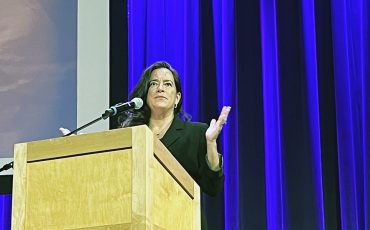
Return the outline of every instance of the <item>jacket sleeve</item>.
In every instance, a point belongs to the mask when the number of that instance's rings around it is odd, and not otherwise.
[[[208,127],[206,124],[202,124],[199,128],[198,136],[199,140],[199,144],[197,156],[199,165],[198,178],[198,183],[202,191],[211,196],[215,196],[223,190],[224,180],[224,176],[223,169],[216,171],[211,170],[206,162],[207,146],[205,135],[205,133]]]

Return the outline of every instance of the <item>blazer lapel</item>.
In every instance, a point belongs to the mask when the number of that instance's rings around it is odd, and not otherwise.
[[[161,140],[162,142],[167,148],[176,142],[182,135],[184,129],[185,123],[185,122],[180,119],[176,114],[174,120],[169,129]]]

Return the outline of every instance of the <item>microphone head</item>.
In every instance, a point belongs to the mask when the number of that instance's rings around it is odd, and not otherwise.
[[[137,98],[134,98],[130,101],[133,102],[134,102],[135,106],[135,110],[136,110],[140,109],[143,105],[143,100],[141,98],[135,97]]]

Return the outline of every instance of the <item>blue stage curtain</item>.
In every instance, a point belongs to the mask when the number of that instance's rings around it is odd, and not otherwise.
[[[213,0],[213,23],[214,31],[215,53],[214,57],[215,59],[217,86],[218,106],[220,111],[223,105],[231,105],[232,111],[228,119],[227,125],[223,127],[222,136],[222,143],[224,156],[224,170],[225,174],[224,195],[224,213],[225,229],[239,229],[238,219],[239,207],[238,202],[239,192],[238,183],[239,185],[238,162],[238,139],[234,137],[238,136],[238,87],[236,75],[236,54],[234,13],[235,9],[233,1],[221,0]]]
[[[318,76],[319,63],[317,54],[320,47],[316,43],[318,39],[316,24],[316,20],[323,20],[318,16],[321,9],[314,8],[318,1],[304,0],[292,7],[273,0],[260,0],[262,49],[265,150],[267,221],[268,229],[295,229],[303,227],[313,229],[325,229],[323,169],[322,162],[323,156],[321,138],[323,131],[320,122],[320,109],[326,106],[319,104],[319,77],[324,78],[328,76]],[[336,227],[346,229],[368,229],[368,199],[369,175],[368,164],[369,154],[367,145],[369,141],[367,120],[369,120],[368,85],[369,72],[367,67],[369,63],[368,41],[369,29],[368,2],[364,1],[331,1],[332,25],[334,82],[338,153],[338,165],[340,204],[340,222]],[[327,122],[328,117],[321,122]],[[297,101],[303,103],[298,106]],[[297,113],[297,108],[302,114]],[[298,12],[301,16],[297,17]]]
[[[369,111],[370,107],[369,84],[370,73],[369,68],[370,63],[369,42],[369,1],[365,0],[332,0],[332,7],[333,35],[333,48],[335,83],[335,91],[337,122],[337,131],[338,150],[341,220],[342,229],[369,229],[369,222],[370,218],[369,211],[369,179],[370,181],[369,160],[370,127],[369,124],[370,116]]]
[[[178,70],[184,89],[184,109],[193,115],[193,120],[207,122],[216,117],[222,105],[232,105],[232,112],[220,138],[220,150],[225,156],[225,187],[223,195],[215,198],[203,197],[203,205],[208,217],[209,229],[369,229],[369,193],[370,177],[369,162],[370,124],[370,102],[369,89],[370,85],[369,0],[334,0],[330,1],[308,0],[293,1],[259,0],[246,1],[200,0],[181,1],[169,0],[150,1],[146,0],[128,0],[128,34],[129,92],[133,88],[144,68],[156,61],[167,60]]]
[[[261,3],[261,31],[262,49],[263,81],[263,99],[265,135],[265,148],[266,204],[267,225],[268,229],[284,229],[287,223],[286,216],[286,197],[285,188],[283,158],[282,154],[281,125],[279,81],[277,31],[276,24],[276,6],[275,1],[263,0]]]
[[[12,195],[10,194],[0,194],[0,230],[7,230],[11,229],[11,213],[12,207],[11,209],[12,201]]]
[[[183,105],[186,111],[192,115],[196,121],[199,117],[199,105],[194,103],[194,99],[199,98],[200,77],[199,62],[199,10],[198,1],[192,0],[182,2],[167,0],[149,1],[139,0],[137,1],[128,1],[128,51],[129,91],[131,91],[140,77],[143,70],[150,65],[157,61],[167,61],[178,71],[181,80],[184,93],[183,98]]]

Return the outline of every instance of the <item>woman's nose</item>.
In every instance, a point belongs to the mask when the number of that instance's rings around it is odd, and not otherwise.
[[[160,92],[164,91],[164,87],[162,86],[164,86],[162,82],[159,82],[158,86],[157,87],[157,91],[161,91]]]

